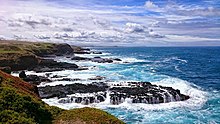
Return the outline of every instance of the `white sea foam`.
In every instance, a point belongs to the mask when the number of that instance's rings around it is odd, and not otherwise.
[[[177,57],[167,57],[169,58],[165,58],[165,59],[161,61],[164,62],[169,62],[173,60],[179,61],[183,63],[188,63],[188,61],[183,59],[181,59]]]
[[[133,63],[134,62],[145,62],[145,60],[138,59],[130,57],[124,57],[126,58],[121,58],[123,62]]]
[[[174,67],[176,71],[181,72],[184,72],[182,71],[181,71],[177,65],[174,66]]]
[[[25,71],[26,75],[32,75],[43,76],[47,76],[45,74],[47,73],[37,73],[33,71]],[[12,72],[11,76],[12,75],[18,77],[19,77],[19,72]]]
[[[52,78],[52,80],[58,80],[63,78],[61,77],[72,79],[81,79],[78,81],[55,81],[48,83],[42,82],[39,86],[39,87],[48,86],[54,86],[62,84],[63,85],[77,83],[83,83],[85,84],[88,83],[92,82],[87,80],[90,78],[93,78],[97,76],[95,74],[91,74],[90,71],[90,70],[77,71],[69,70],[63,70],[65,71],[60,71],[50,72],[50,78],[57,75],[58,76],[62,76],[59,78],[60,77],[56,78]],[[41,73],[41,75],[43,75],[46,73]],[[36,73],[34,74],[38,74],[40,73]]]
[[[204,92],[198,89],[199,88],[194,88],[194,86],[192,86],[186,81],[176,78],[168,77],[170,78],[167,78],[158,82],[152,82],[152,84],[153,84],[172,87],[176,89],[179,89],[182,94],[185,94],[190,96],[190,99],[185,101],[172,102],[168,103],[152,104],[135,103],[131,103],[131,100],[127,99],[124,100],[126,101],[118,105],[112,105],[108,102],[109,100],[108,99],[104,102],[91,104],[89,105],[84,105],[73,103],[68,103],[64,104],[62,103],[58,103],[58,99],[57,98],[45,99],[43,100],[47,103],[51,105],[54,105],[65,109],[69,109],[81,107],[86,107],[84,106],[90,107],[103,108],[101,109],[110,108],[118,108],[134,110],[159,110],[170,109],[180,107],[185,108],[196,109],[202,107],[202,106],[206,101],[207,100],[206,96],[206,92]]]

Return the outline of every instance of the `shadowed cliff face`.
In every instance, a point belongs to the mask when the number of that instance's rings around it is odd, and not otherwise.
[[[52,55],[61,56],[59,55],[66,56],[74,56],[74,49],[79,50],[82,48],[74,47],[69,46],[71,45],[66,44],[62,44],[42,43],[29,42],[15,41],[1,41],[0,44],[0,67],[8,67],[13,71],[17,71],[21,70],[32,69],[39,66],[41,64],[42,60],[41,56],[42,57],[45,56]],[[55,66],[59,66],[61,64],[59,63]],[[77,68],[77,66],[74,67]],[[55,63],[54,61],[53,64]]]

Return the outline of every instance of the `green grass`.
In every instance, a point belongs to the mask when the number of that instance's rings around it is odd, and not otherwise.
[[[32,86],[31,85],[21,81],[19,78],[14,78],[11,76],[2,72],[0,72],[0,79],[1,77],[0,86],[0,123],[11,124],[32,124],[36,123],[43,124],[51,124],[55,117],[63,110],[56,107],[53,107],[49,106],[42,101],[36,96],[30,94],[35,94],[31,90]]]
[[[14,77],[1,71],[0,72],[0,124],[37,124],[35,123],[44,124],[60,124],[62,121],[62,124],[73,123],[77,122],[89,124],[93,123],[96,124],[123,124],[123,122],[112,115],[104,111],[98,109],[92,108],[85,108],[69,110],[64,110],[57,107],[50,106],[45,103],[39,98],[35,92],[34,87],[34,86],[21,80],[20,78],[16,77]]]
[[[91,108],[85,107],[87,108],[83,108],[75,109],[71,110],[62,112],[61,115],[58,116],[55,122],[58,123],[62,122],[66,122],[73,123],[80,122],[88,124],[92,123],[103,124],[101,123],[110,124],[124,124],[123,122],[116,118],[112,115],[108,113],[98,109],[92,108]]]
[[[29,53],[35,54],[35,53],[43,51],[44,53],[45,51],[52,52],[50,51],[51,49],[56,44],[50,43],[38,43],[30,42],[14,41],[1,41],[0,44],[0,53],[26,53],[31,52]]]

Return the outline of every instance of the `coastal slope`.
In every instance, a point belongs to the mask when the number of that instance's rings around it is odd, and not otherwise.
[[[28,124],[40,123],[41,124],[51,124],[53,123],[58,124],[77,123],[81,124],[88,123],[92,123],[96,124],[100,123],[115,124],[122,124],[123,122],[108,113],[101,110],[96,109],[92,108],[84,108],[69,110],[64,110],[56,107],[50,106],[43,102],[38,96],[36,89],[36,87],[24,81],[17,77],[14,77],[9,74],[0,71],[0,122],[5,123]]]
[[[28,83],[17,77],[10,75],[11,71],[16,71],[32,69],[37,69],[41,71],[49,71],[67,69],[78,69],[78,66],[74,64],[56,62],[52,60],[48,59],[44,59],[44,56],[51,55],[61,56],[63,55],[70,56],[74,56],[74,52],[84,52],[82,48],[75,46],[71,46],[67,44],[39,43],[34,42],[12,41],[7,41],[1,40],[0,43],[0,123],[32,124],[38,123],[41,124],[50,124],[54,123],[56,124],[77,123],[81,124],[88,123],[95,123],[119,124],[123,122],[115,117],[104,111],[92,108],[84,108],[69,110],[64,110],[57,107],[50,106],[42,101],[39,96],[37,86],[33,84]]]

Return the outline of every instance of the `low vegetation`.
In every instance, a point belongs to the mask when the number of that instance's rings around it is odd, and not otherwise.
[[[79,123],[96,124],[103,124],[101,123],[110,124],[123,124],[123,122],[106,112],[104,112],[101,110],[93,108],[81,108],[79,109],[75,109],[67,111],[64,111],[56,118],[55,123],[60,124],[68,123],[69,124]]]
[[[123,122],[108,113],[101,110],[96,109],[92,108],[85,108],[69,110],[64,110],[57,107],[50,106],[45,103],[39,98],[38,93],[37,87],[26,82],[17,77],[14,77],[4,72],[0,71],[0,123],[7,124],[53,124],[51,123],[60,124],[68,124],[72,123],[85,124],[99,124],[103,123],[110,124],[119,124]],[[42,54],[53,52],[54,44],[48,43],[32,43],[28,42],[6,41],[0,41],[0,67],[4,70],[8,70],[8,67],[14,69],[12,68],[23,69],[19,66],[28,66],[32,64],[36,61],[35,57]],[[30,63],[24,62],[27,58]]]

